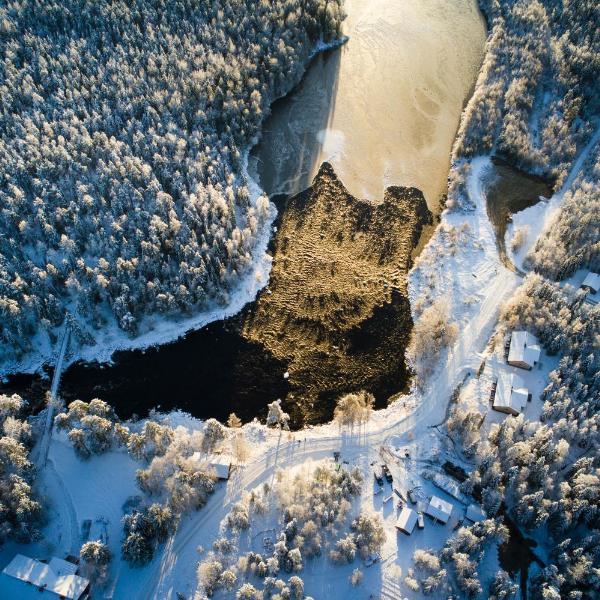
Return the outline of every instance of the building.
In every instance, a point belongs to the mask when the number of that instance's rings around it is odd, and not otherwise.
[[[413,531],[417,521],[417,513],[412,509],[408,507],[404,507],[400,513],[397,519],[395,527],[408,535],[411,535]]]
[[[48,563],[17,554],[0,575],[0,598],[12,598],[22,600],[38,599],[36,600],[53,599],[78,600],[86,597],[89,590],[89,580],[77,575],[77,565],[68,561],[53,557]]]
[[[464,494],[460,491],[460,487],[458,483],[441,473],[428,472],[430,475],[432,483],[437,487],[460,502],[464,504],[468,501]]]
[[[509,353],[507,362],[511,365],[525,369],[530,370],[536,365],[540,358],[541,350],[537,338],[531,334],[525,331],[514,331],[511,336]]]
[[[587,290],[593,294],[596,294],[600,289],[600,274],[595,273],[590,271],[586,276],[580,287]]]
[[[522,380],[518,375],[512,373],[507,376],[503,376],[499,377],[492,404],[492,408],[497,411],[516,416],[524,410],[530,395]]]
[[[453,506],[450,502],[445,501],[436,496],[432,496],[430,501],[425,511],[425,513],[434,519],[443,523],[446,524],[451,515]]]
[[[232,465],[232,460],[230,456],[218,454],[208,455],[197,451],[192,454],[191,459],[199,464],[197,465],[199,466],[207,468],[214,472],[215,476],[219,479],[224,480],[228,480],[229,478]]]
[[[487,519],[487,516],[483,510],[479,505],[473,503],[468,506],[465,515],[467,519],[473,522],[478,522]]]
[[[229,479],[232,463],[231,457],[224,455],[217,455],[210,458],[210,465],[218,479],[225,480]]]

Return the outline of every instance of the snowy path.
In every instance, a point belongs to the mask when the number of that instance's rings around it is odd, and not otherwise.
[[[589,153],[598,141],[600,141],[600,126],[590,139],[574,163],[568,176],[560,190],[553,197],[560,196],[561,200],[566,191],[570,189],[588,157]]]
[[[271,447],[262,456],[251,462],[229,481],[226,488],[218,490],[200,512],[184,522],[173,542],[166,548],[153,576],[149,578],[138,598],[171,598],[177,590],[177,585],[183,578],[176,575],[192,568],[186,561],[183,557],[192,555],[195,548],[211,529],[216,534],[220,523],[243,490],[249,490],[270,480],[276,468],[288,468],[310,460],[317,460],[332,456],[333,451],[340,450],[344,459],[351,460],[369,451],[376,452],[379,445],[392,435],[400,435],[406,437],[411,433],[417,436],[426,434],[428,428],[438,422],[445,409],[455,387],[460,384],[468,372],[475,373],[481,360],[478,355],[483,351],[497,321],[499,307],[504,300],[508,299],[520,282],[520,277],[502,266],[488,287],[479,309],[466,327],[463,327],[446,361],[437,371],[437,375],[430,383],[421,402],[413,412],[396,419],[391,418],[389,425],[351,437],[344,435],[310,438],[307,446],[298,443],[297,439],[282,444],[279,448]],[[389,596],[392,590],[385,590]]]
[[[63,480],[55,468],[53,461],[50,457],[46,463],[43,474],[43,482],[46,489],[57,504],[53,507],[59,515],[58,518],[60,522],[60,542],[61,548],[65,554],[79,555],[80,545],[80,537],[77,517],[73,501],[68,489]],[[60,493],[55,493],[57,489]]]

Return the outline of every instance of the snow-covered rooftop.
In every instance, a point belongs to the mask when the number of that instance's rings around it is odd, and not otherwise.
[[[404,507],[400,513],[397,519],[396,523],[396,527],[402,531],[410,535],[414,529],[415,525],[417,521],[417,516],[416,512],[412,509],[408,507]]]
[[[41,591],[45,594],[54,595],[71,600],[77,600],[84,592],[89,584],[88,580],[75,574],[77,567],[61,559],[54,558],[47,564],[20,554],[17,554],[3,571],[0,580],[0,598],[17,597],[24,600],[30,595],[39,599]],[[21,582],[15,587],[15,580]],[[34,596],[28,593],[33,590]]]
[[[440,489],[461,502],[465,503],[465,495],[460,491],[460,487],[458,483],[445,475],[440,473],[432,473],[431,480],[434,485]]]
[[[230,457],[223,455],[215,456],[210,458],[210,465],[214,471],[217,478],[222,479],[228,479],[229,477],[232,461]]]
[[[214,454],[208,456],[200,452],[194,452],[191,457],[195,461],[211,468],[218,479],[228,479],[230,473],[232,462],[232,458],[228,455]]]
[[[580,287],[584,287],[589,288],[592,293],[595,294],[600,290],[600,274],[595,273],[590,271],[586,276]]]
[[[498,378],[496,391],[493,401],[493,408],[498,411],[505,412],[516,415],[524,410],[529,396],[529,391],[524,386],[523,380],[516,373],[501,373]]]
[[[446,523],[450,517],[452,511],[453,505],[449,502],[445,501],[440,498],[436,496],[432,496],[430,501],[425,511],[428,515],[441,522]]]
[[[527,368],[531,368],[539,361],[541,350],[538,339],[527,331],[514,331],[511,336],[510,347],[508,359],[508,363],[513,365]]]

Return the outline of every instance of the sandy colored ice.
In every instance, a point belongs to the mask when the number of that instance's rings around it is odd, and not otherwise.
[[[474,0],[347,0],[344,31],[350,40],[339,49],[316,57],[299,87],[286,99],[275,105],[265,127],[264,138],[258,149],[260,181],[269,193],[294,193],[308,186],[323,160],[329,161],[348,189],[355,196],[371,199],[381,198],[387,185],[413,186],[422,190],[431,209],[437,213],[437,200],[445,192],[451,149],[464,103],[469,95],[482,60],[485,40],[485,25]]]

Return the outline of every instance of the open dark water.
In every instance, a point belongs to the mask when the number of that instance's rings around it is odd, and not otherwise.
[[[550,198],[552,194],[552,182],[537,176],[529,174],[513,166],[499,157],[492,157],[493,168],[489,177],[486,193],[487,201],[487,214],[494,228],[496,236],[496,241],[500,258],[507,267],[514,268],[506,253],[506,231],[512,215],[538,203],[541,197]]]
[[[341,48],[316,56],[304,77],[288,97],[277,102],[265,124],[263,140],[252,153],[263,186],[270,194],[293,194],[308,186],[322,160],[329,159],[355,195],[377,199],[386,185],[414,185],[422,190],[434,211],[446,183],[450,151],[464,103],[474,83],[483,55],[486,30],[475,0],[347,0],[345,31],[350,40]],[[243,314],[221,322],[217,322],[163,347],[114,353],[112,365],[76,363],[64,372],[59,391],[64,400],[101,398],[114,405],[120,417],[143,416],[152,408],[181,408],[200,418],[213,417],[223,420],[233,411],[245,421],[266,416],[266,403],[288,396],[287,366],[262,347],[238,334]],[[50,373],[44,375],[14,375],[0,385],[0,393],[19,393],[32,401],[34,408],[43,406]],[[366,353],[379,339],[377,331],[395,326],[383,308],[351,338],[352,346]],[[372,386],[379,407],[385,406],[388,397],[402,388],[408,378],[400,359],[398,370]],[[329,421],[340,389],[323,391],[312,410],[311,422]],[[294,426],[301,426],[308,412],[289,403]]]
[[[136,414],[143,417],[152,406],[165,410],[179,408],[201,418],[214,417],[224,422],[232,411],[244,421],[266,416],[266,403],[278,398],[284,398],[288,391],[287,381],[283,376],[287,366],[271,356],[264,348],[245,339],[237,333],[239,316],[230,319],[213,323],[173,343],[150,349],[114,353],[112,365],[76,363],[64,372],[61,382],[61,396],[67,401],[78,399],[87,400],[97,397],[107,400],[123,419]]]

